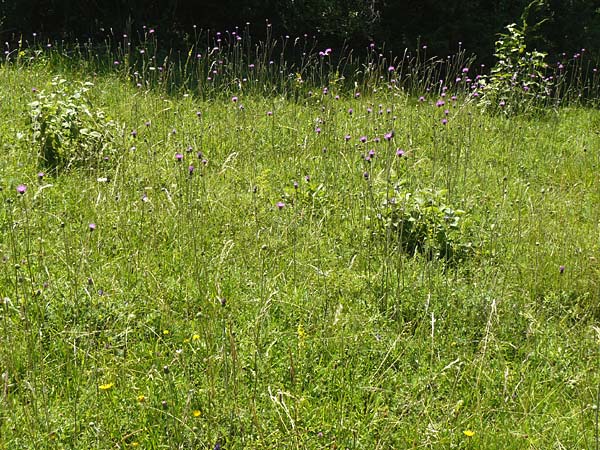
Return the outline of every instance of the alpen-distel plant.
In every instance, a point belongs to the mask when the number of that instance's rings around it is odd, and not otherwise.
[[[61,77],[56,77],[51,81],[49,92],[43,91],[37,92],[37,99],[29,104],[33,145],[39,146],[41,165],[49,170],[63,170],[74,166],[81,167],[93,167],[102,161],[108,163],[116,154],[118,137],[122,135],[122,130],[116,122],[107,118],[102,110],[94,106],[89,97],[88,92],[94,85],[90,82],[82,82],[72,83]]]
[[[552,94],[552,77],[547,77],[546,72],[548,65],[546,61],[547,53],[534,50],[528,50],[526,43],[527,35],[544,23],[545,19],[530,27],[527,22],[531,8],[541,8],[544,4],[544,0],[534,0],[525,9],[521,17],[521,26],[513,23],[506,26],[506,32],[499,35],[499,39],[495,43],[495,51],[494,55],[498,60],[488,75],[481,78],[480,83],[483,87],[484,96],[479,105],[489,110],[501,110],[508,114],[516,114],[521,113],[531,108],[546,105]]]

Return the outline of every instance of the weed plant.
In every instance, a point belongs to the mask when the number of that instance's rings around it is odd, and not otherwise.
[[[426,49],[394,59],[373,48],[366,60],[333,56],[337,50],[321,49],[305,36],[252,44],[247,34],[221,33],[202,48],[200,34],[193,37],[188,55],[170,55],[159,48],[158,32],[146,28],[140,47],[129,46],[127,38],[101,49],[93,45],[8,48],[0,73],[1,150],[0,155],[0,448],[504,448],[594,448],[598,443],[600,225],[598,177],[600,139],[598,110],[577,106],[578,95],[565,95],[561,106],[514,116],[482,112],[478,105],[477,71],[462,52],[448,59],[427,58]],[[44,153],[37,125],[48,120],[59,134],[101,111],[118,125],[89,145],[83,133],[55,144],[64,164],[54,164]],[[56,107],[56,74],[73,86],[86,85],[85,97],[66,96],[75,103],[63,129]],[[598,93],[597,78],[588,79],[579,58],[572,60],[576,74],[562,85],[569,92]],[[40,103],[51,102],[50,114],[35,114]]]

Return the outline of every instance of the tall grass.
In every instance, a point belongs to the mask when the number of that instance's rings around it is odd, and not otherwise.
[[[191,35],[187,52],[179,54],[160,48],[159,31],[146,30],[135,49],[123,37],[103,45],[10,47],[0,73],[2,152],[0,156],[0,287],[2,331],[0,335],[0,448],[592,448],[597,443],[598,349],[598,202],[597,176],[600,118],[596,110],[576,107],[578,95],[598,88],[583,72],[565,81],[562,107],[513,117],[482,112],[473,93],[478,71],[462,51],[448,59],[429,58],[424,48],[395,58],[374,47],[360,58],[321,48],[308,37],[253,42],[247,32]],[[95,84],[80,100],[86,107],[105,112],[123,130],[109,139],[118,152],[89,165],[72,149],[73,164],[48,172],[29,121],[30,103],[55,90],[51,80],[57,73],[69,82],[91,81]]]

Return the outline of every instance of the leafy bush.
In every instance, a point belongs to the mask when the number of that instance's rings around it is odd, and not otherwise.
[[[499,38],[495,43],[495,51],[494,55],[498,60],[488,77],[483,77],[481,81],[485,95],[481,105],[489,109],[501,109],[509,113],[519,113],[530,107],[544,104],[551,95],[552,80],[544,75],[548,65],[545,60],[547,53],[527,50],[526,41],[527,34],[531,28],[536,28],[544,22],[542,21],[530,28],[527,23],[527,17],[531,8],[543,5],[543,1],[535,0],[527,6],[522,16],[522,24],[519,26],[513,23],[506,26],[507,33],[500,34]]]
[[[116,139],[121,136],[123,131],[116,122],[107,119],[103,111],[94,107],[87,94],[93,84],[89,82],[71,83],[61,78],[54,78],[51,84],[51,91],[47,93],[42,90],[38,95],[38,99],[30,104],[31,126],[34,144],[39,145],[41,164],[48,169],[60,170],[75,167],[93,166],[101,161],[110,161],[117,152]]]
[[[445,192],[428,189],[423,189],[412,192],[404,189],[398,184],[391,192],[381,192],[376,195],[380,203],[377,216],[381,231],[397,245],[398,249],[411,255],[422,254],[429,259],[442,259],[455,263],[467,258],[474,250],[468,221],[464,220],[465,211],[453,208],[444,201]]]

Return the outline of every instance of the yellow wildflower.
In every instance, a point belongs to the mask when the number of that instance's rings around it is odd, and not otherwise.
[[[193,416],[196,417],[200,417],[201,413],[200,410],[194,410],[193,412]]]
[[[108,390],[114,387],[114,383],[110,382],[112,383],[108,383],[99,385],[99,389],[102,390]]]
[[[463,433],[465,436],[470,437],[474,436],[475,434],[475,432],[471,430],[464,430]]]
[[[137,398],[138,402],[140,402],[140,403],[145,401],[146,399],[147,398],[143,395],[138,395]]]

